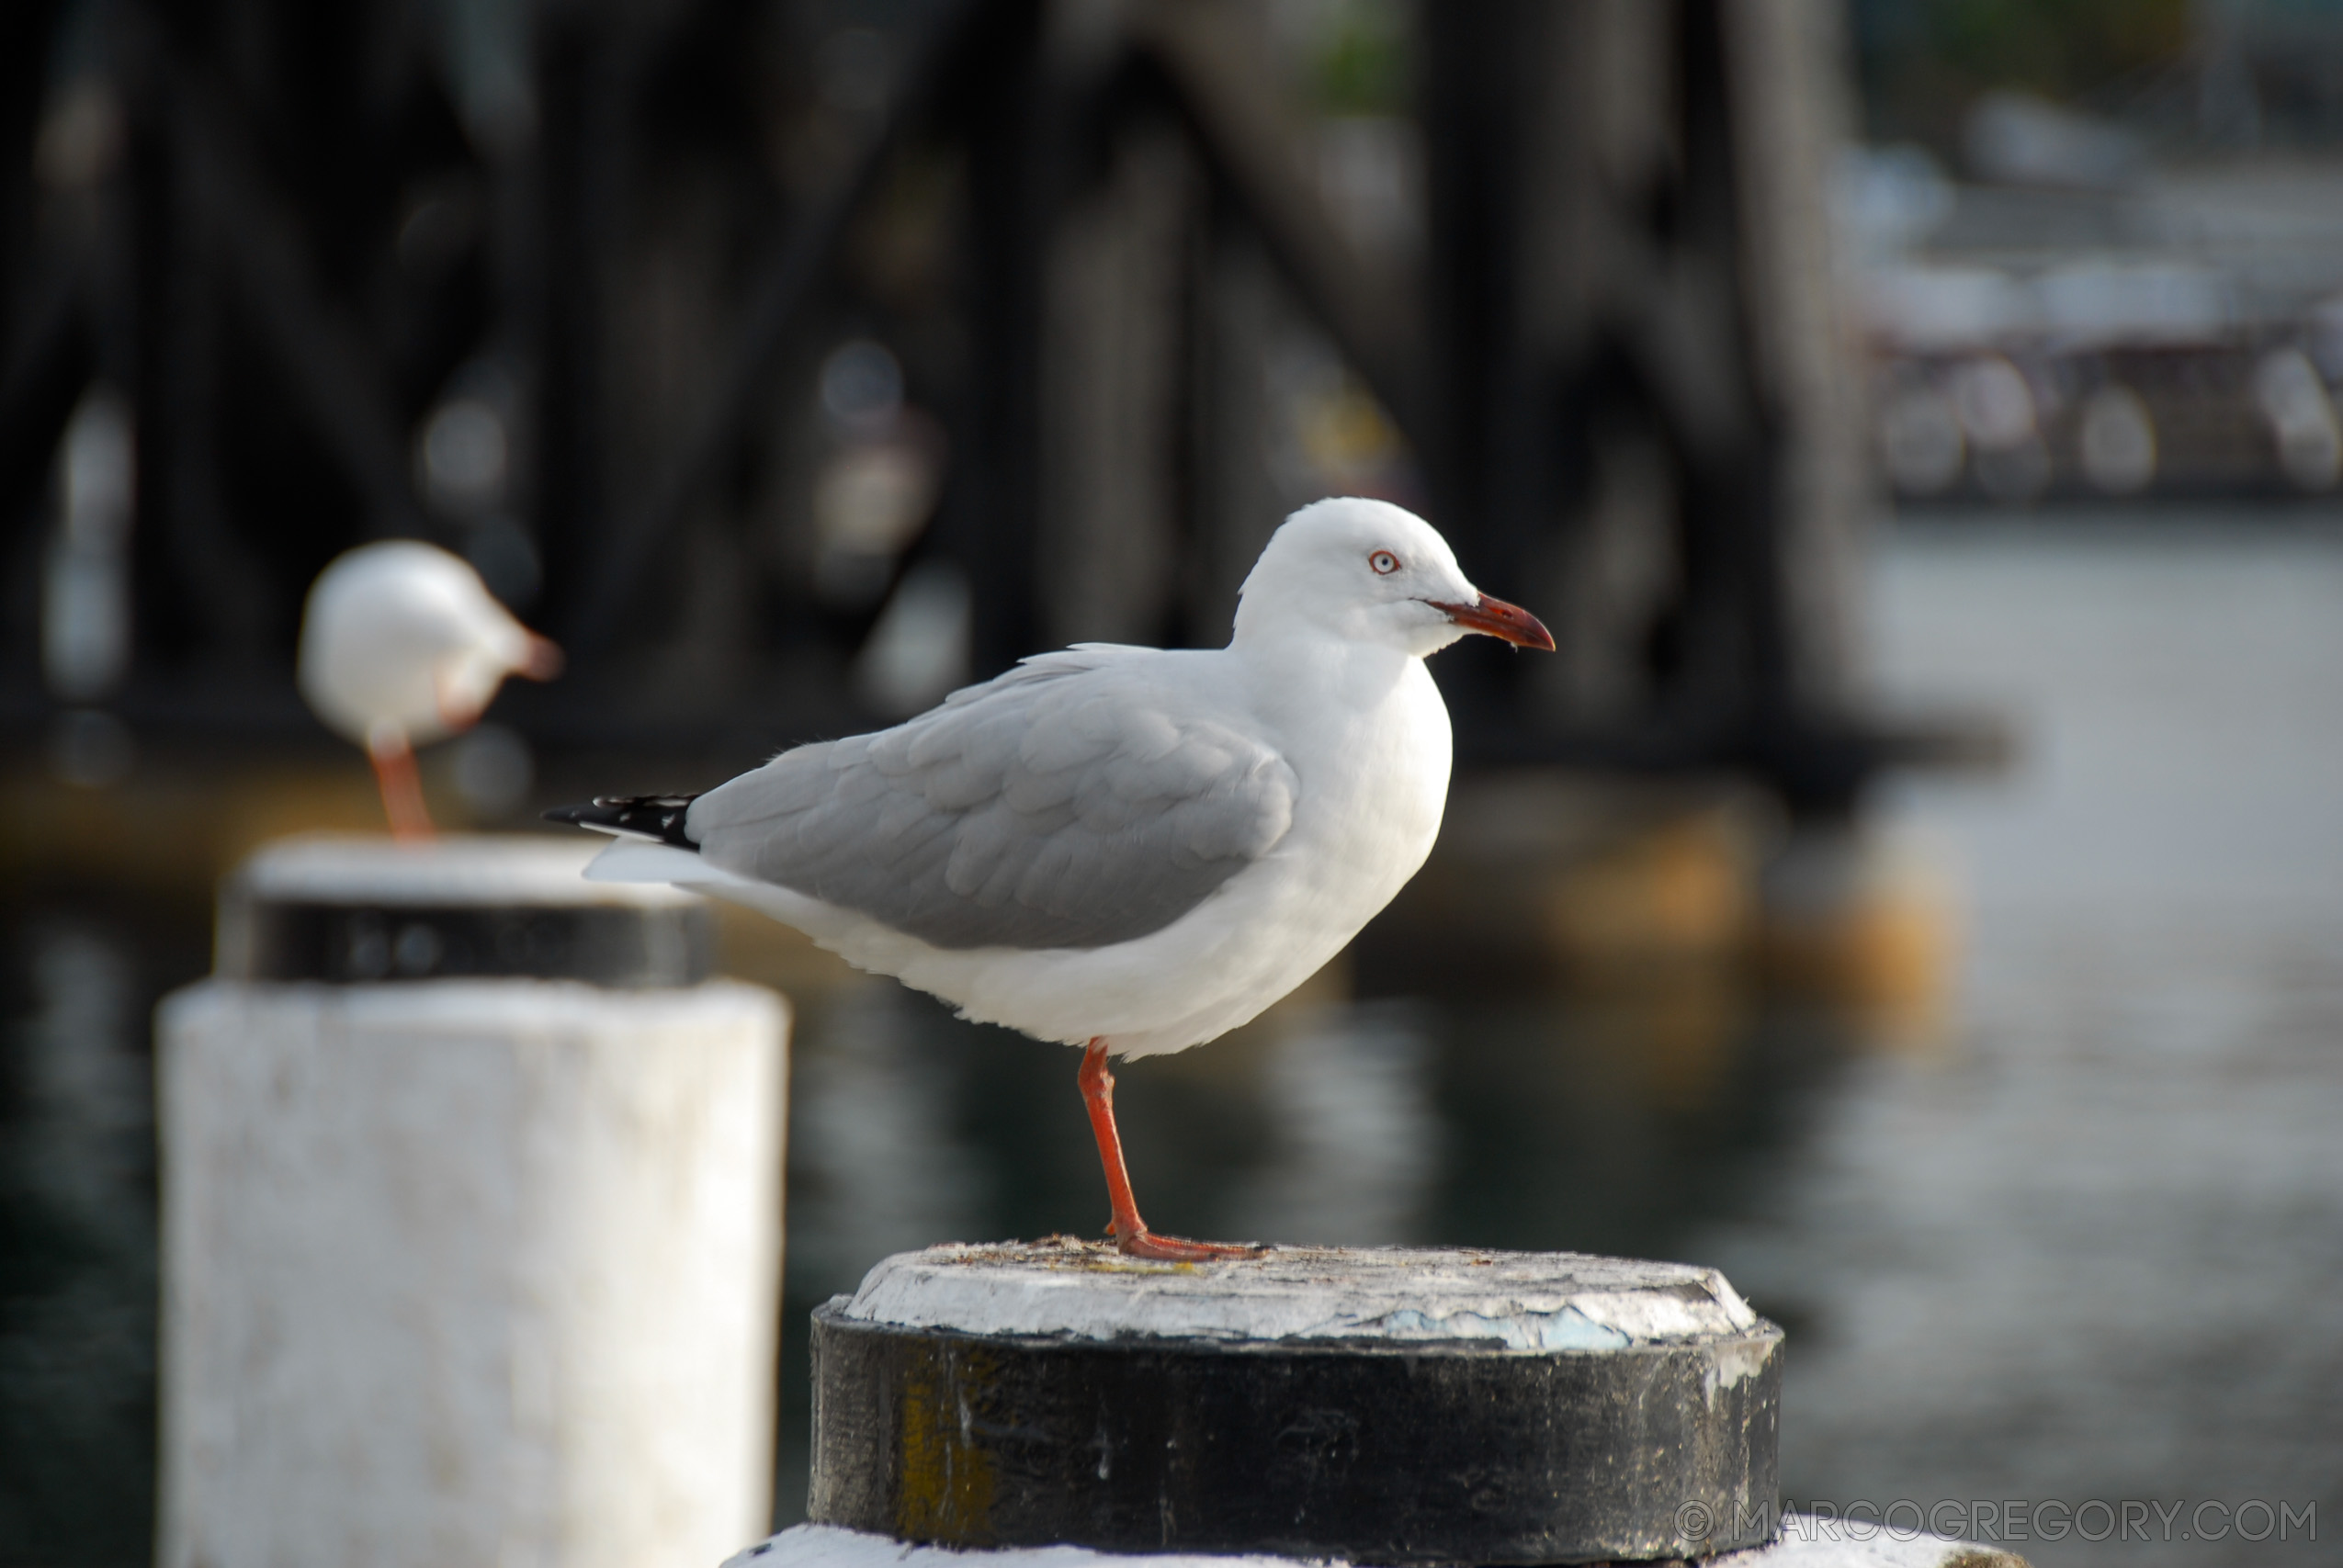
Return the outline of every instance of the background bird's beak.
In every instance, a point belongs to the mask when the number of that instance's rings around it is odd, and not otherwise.
[[[531,634],[524,661],[517,672],[532,680],[542,682],[550,680],[561,673],[565,661],[561,649],[549,639]]]
[[[1551,651],[1556,648],[1551,633],[1536,617],[1518,606],[1483,594],[1475,604],[1426,601],[1445,614],[1454,623],[1472,631],[1493,636],[1516,646]]]

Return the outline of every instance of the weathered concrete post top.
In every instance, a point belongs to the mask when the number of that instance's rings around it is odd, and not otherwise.
[[[1189,1266],[1136,1262],[1102,1247],[1061,1239],[1030,1245],[941,1247],[889,1258],[814,1314],[815,1447],[810,1513],[816,1522],[957,1548],[1072,1544],[1118,1551],[1251,1552],[1382,1563],[1556,1563],[1705,1555],[1764,1540],[1774,1500],[1782,1337],[1710,1269],[1567,1254],[1281,1247],[1262,1258]],[[1696,1540],[1681,1533],[1689,1506],[1711,1522]]]
[[[587,882],[581,873],[594,848],[550,837],[456,837],[422,848],[368,836],[314,835],[270,844],[242,865],[221,890],[215,972],[223,979],[358,984],[453,978],[577,979],[605,988],[635,989],[695,986],[708,976],[713,942],[704,901],[673,889]]]
[[[773,993],[707,976],[707,917],[687,895],[583,882],[593,845],[542,839],[447,838],[424,846],[319,837],[264,848],[223,889],[217,975],[166,999],[157,1021],[164,1205],[161,1568],[363,1562],[377,1568],[480,1568],[520,1562],[585,1568],[717,1560],[769,1522],[787,1009]]]

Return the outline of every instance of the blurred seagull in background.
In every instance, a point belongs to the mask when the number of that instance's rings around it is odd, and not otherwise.
[[[309,705],[329,728],[365,748],[372,761],[394,837],[425,839],[433,832],[417,776],[413,748],[461,732],[476,723],[504,680],[515,673],[543,682],[559,673],[563,660],[558,646],[523,626],[491,593],[468,562],[436,547],[408,539],[359,546],[336,558],[315,581],[307,597],[298,658],[299,686]]]
[[[1244,1024],[1331,960],[1421,867],[1439,832],[1452,765],[1450,719],[1423,659],[1470,632],[1551,651],[1554,639],[1532,615],[1475,590],[1437,531],[1385,502],[1338,498],[1302,508],[1274,534],[1243,587],[1232,640],[1225,649],[1172,651],[1095,643],[1036,657],[890,730],[798,747],[704,795],[603,799],[547,816],[623,837],[588,868],[594,879],[665,882],[743,903],[799,929],[859,967],[892,976],[957,1005],[962,1017],[1085,1047],[1079,1075],[1109,1190],[1113,1235],[1125,1254],[1194,1261],[1257,1251],[1153,1234],[1138,1216],[1114,1120],[1107,1058],[1176,1052]]]

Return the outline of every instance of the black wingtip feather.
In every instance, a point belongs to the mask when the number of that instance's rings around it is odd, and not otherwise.
[[[699,845],[685,834],[686,812],[696,795],[665,795],[630,797],[598,797],[590,804],[558,807],[543,812],[544,820],[573,825],[606,833],[662,843],[696,852]]]

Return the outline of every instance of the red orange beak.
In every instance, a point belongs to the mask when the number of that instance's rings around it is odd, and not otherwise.
[[[515,671],[533,681],[544,682],[552,680],[562,671],[565,662],[562,650],[549,639],[531,633],[524,661]]]
[[[1551,651],[1556,648],[1551,633],[1536,617],[1518,606],[1483,594],[1475,604],[1426,601],[1449,616],[1452,622],[1471,631],[1494,636],[1514,646]]]

